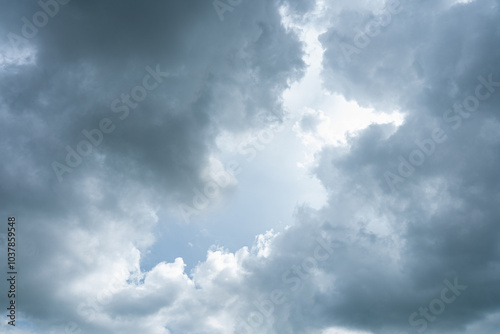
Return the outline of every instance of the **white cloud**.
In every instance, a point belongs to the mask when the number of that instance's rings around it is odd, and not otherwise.
[[[342,62],[337,41],[355,39],[356,30],[383,12],[385,1],[318,1],[316,6],[298,1],[244,1],[220,22],[210,3],[160,3],[149,6],[135,2],[116,1],[116,6],[74,2],[37,36],[36,67],[2,58],[2,155],[7,164],[0,174],[3,216],[19,214],[20,314],[26,332],[49,333],[76,324],[82,333],[233,333],[252,326],[257,333],[366,334],[412,331],[409,314],[430,303],[441,290],[443,280],[455,277],[471,287],[434,322],[428,322],[428,334],[496,333],[498,302],[498,172],[498,94],[481,103],[481,111],[464,120],[461,129],[453,133],[441,114],[462,94],[466,96],[476,88],[478,75],[498,77],[498,2],[491,0],[453,5],[447,0],[421,2],[401,1],[403,10],[349,63]],[[64,148],[81,140],[81,129],[91,129],[103,115],[115,116],[108,103],[142,81],[144,65],[161,61],[173,75],[132,113],[127,123],[117,123],[117,130],[63,183],[57,182],[49,165],[55,159],[64,159]],[[148,271],[142,267],[145,255],[162,242],[160,233],[172,233],[175,220],[165,212],[192,201],[194,187],[203,188],[213,173],[227,167],[228,160],[239,158],[242,174],[231,178],[215,208],[199,216],[192,235],[170,235],[171,243],[155,248],[158,259]],[[414,140],[424,138],[436,125],[445,128],[449,137],[401,187],[400,193],[391,193],[382,179],[385,170],[398,170],[399,158],[417,148]],[[200,248],[200,240],[214,244],[190,271],[185,257],[175,247]],[[286,126],[265,144],[259,136],[263,130],[275,130],[279,122],[261,118],[264,110],[283,117]],[[1,24],[6,30],[27,12],[24,5],[0,12]],[[241,154],[241,147],[254,150]]]

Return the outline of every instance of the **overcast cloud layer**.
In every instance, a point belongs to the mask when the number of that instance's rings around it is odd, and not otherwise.
[[[0,171],[1,269],[7,273],[7,217],[16,216],[18,279],[16,328],[7,324],[6,312],[2,312],[1,333],[187,333],[414,334],[497,334],[500,327],[500,179],[497,169],[500,164],[500,0],[374,0],[245,0],[197,1],[68,0],[16,1],[0,0],[0,113],[2,167]],[[0,285],[1,309],[8,307],[6,279]]]

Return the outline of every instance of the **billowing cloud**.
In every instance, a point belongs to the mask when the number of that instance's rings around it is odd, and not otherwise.
[[[496,113],[500,100],[498,1],[267,1],[163,2],[47,0],[38,3],[2,2],[0,31],[6,38],[2,41],[0,110],[4,165],[0,175],[1,219],[16,215],[18,282],[16,329],[2,322],[2,331],[21,333],[305,333],[309,334],[380,333],[496,333],[499,307],[498,175],[499,121]],[[167,246],[158,248],[163,232],[176,223],[201,229],[182,242],[193,248],[194,239],[213,244],[193,266]],[[282,161],[293,162],[322,187],[327,199],[319,206],[288,199],[296,193],[284,189],[262,192],[267,187],[288,182],[291,190],[306,187],[294,168],[282,168]],[[262,229],[251,244],[235,241],[230,247],[220,243],[237,230],[250,240],[247,217],[271,216],[290,202],[296,203],[292,221],[268,229],[269,222],[250,222]],[[262,207],[238,206],[227,216],[218,213],[244,190],[261,199]],[[207,198],[222,205],[208,213],[208,226],[182,218],[202,217]],[[153,250],[158,261],[146,269],[143,262]],[[236,166],[229,158],[252,146]],[[7,247],[6,228],[1,232],[3,249]],[[7,273],[6,256],[1,269]],[[4,294],[1,305],[10,303]],[[0,288],[8,291],[6,280]],[[218,194],[211,198],[210,187]]]

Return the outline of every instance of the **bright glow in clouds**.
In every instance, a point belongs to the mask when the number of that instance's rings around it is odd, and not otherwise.
[[[31,46],[26,46],[19,48],[14,47],[9,44],[5,44],[1,46],[2,50],[0,54],[0,70],[4,69],[8,66],[35,65],[36,61],[36,55],[37,53],[35,48]]]
[[[321,76],[324,50],[318,40],[318,36],[325,32],[327,28],[324,8],[322,2],[318,2],[315,10],[308,14],[302,22],[295,21],[291,16],[287,15],[287,7],[282,7],[281,11],[283,23],[288,29],[293,29],[304,43],[306,56],[304,60],[308,65],[307,72],[301,81],[293,84],[290,88],[283,93],[284,107],[291,113],[291,117],[294,121],[293,129],[296,134],[303,142],[307,150],[304,154],[306,158],[299,166],[309,166],[313,161],[314,153],[318,152],[326,145],[340,146],[346,144],[346,137],[373,124],[394,123],[397,127],[403,123],[403,115],[396,111],[383,112],[368,108],[362,108],[354,101],[347,101],[343,96],[336,94],[331,94],[323,88]]]
[[[466,4],[471,3],[476,0],[456,0],[455,3],[456,4]]]
[[[320,334],[372,334],[371,332],[361,331],[355,331],[342,328],[338,327],[332,327],[322,331],[322,333]]]

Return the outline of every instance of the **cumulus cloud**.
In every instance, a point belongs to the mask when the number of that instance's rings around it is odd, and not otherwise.
[[[3,165],[0,192],[2,217],[16,216],[18,232],[18,326],[1,325],[4,332],[37,333],[325,333],[495,333],[498,321],[499,233],[498,227],[498,107],[500,100],[498,1],[251,1],[229,1],[222,22],[212,2],[75,1],[1,2],[2,56],[0,60],[0,109]],[[172,253],[156,255],[162,259],[145,270],[144,259],[161,240],[160,227],[183,222],[178,205],[195,208],[199,189],[203,193],[214,172],[229,168],[225,157],[240,150],[240,144],[255,146],[254,154],[262,154],[260,174],[290,177],[291,188],[300,187],[291,170],[278,169],[277,161],[290,159],[292,138],[305,146],[310,178],[318,179],[328,198],[320,208],[298,201],[291,223],[260,231],[253,243],[227,247],[215,236],[201,258],[188,270],[186,260]],[[215,217],[211,223],[246,231],[244,216],[279,209],[287,194],[270,200],[267,207],[248,207],[228,222]],[[284,139],[273,141],[273,154],[265,155],[252,134],[285,125]],[[238,175],[230,175],[217,195],[229,202],[238,195]],[[247,164],[249,191],[258,193],[263,177]],[[47,24],[35,24],[47,3]],[[1,230],[3,250],[7,247],[7,233]],[[8,272],[5,257],[1,269]]]

